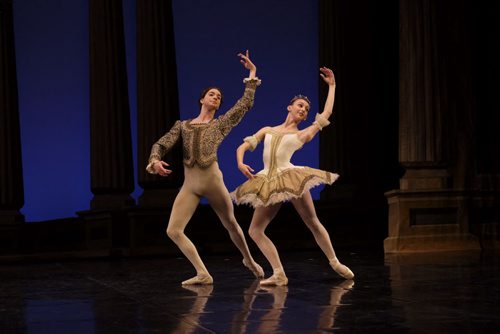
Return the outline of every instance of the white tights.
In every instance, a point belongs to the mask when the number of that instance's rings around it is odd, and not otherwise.
[[[184,233],[185,228],[195,211],[200,201],[201,197],[206,197],[222,223],[229,233],[231,239],[243,256],[245,265],[254,272],[255,276],[262,276],[262,269],[253,259],[248,248],[244,235],[234,216],[233,206],[228,191],[223,182],[223,176],[216,161],[212,165],[205,169],[195,166],[191,168],[184,168],[185,176],[184,183],[174,202],[166,232],[196,269],[197,277],[202,278],[211,278],[208,271],[200,257],[195,246],[188,237]],[[211,283],[211,280],[203,280],[199,282],[195,281],[185,284]]]

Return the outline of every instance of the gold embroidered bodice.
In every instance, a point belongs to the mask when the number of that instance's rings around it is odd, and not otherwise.
[[[148,172],[153,173],[152,162],[159,160],[176,144],[180,137],[182,137],[183,147],[183,162],[186,167],[190,168],[197,164],[201,168],[208,168],[213,162],[217,161],[217,150],[222,141],[228,134],[241,120],[247,111],[253,106],[255,90],[259,79],[247,81],[244,94],[231,109],[224,114],[214,119],[207,123],[191,123],[191,119],[182,121],[177,121],[170,130],[153,145],[149,159]]]

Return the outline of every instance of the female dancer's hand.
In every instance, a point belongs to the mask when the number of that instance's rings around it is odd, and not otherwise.
[[[163,161],[157,161],[153,164],[153,168],[155,172],[161,176],[167,176],[172,173],[172,171],[168,169],[164,168],[169,166],[169,164]]]
[[[330,86],[335,85],[335,77],[332,70],[326,67],[321,67],[320,70],[321,71],[320,75],[325,82],[326,83]]]
[[[251,168],[251,167],[247,165],[242,163],[243,164],[238,164],[238,168],[248,179],[252,179],[256,177],[251,173],[255,171]]]
[[[249,51],[247,49],[245,55],[241,53],[240,53],[237,55],[241,58],[240,61],[244,66],[244,67],[250,71],[249,79],[250,78],[254,78],[256,74],[256,67],[251,60],[249,55]]]

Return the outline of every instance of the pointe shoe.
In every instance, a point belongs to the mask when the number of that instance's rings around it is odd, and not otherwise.
[[[263,286],[286,286],[288,283],[288,279],[283,271],[279,271],[281,272],[276,272],[270,277],[266,279],[260,281],[260,285]]]
[[[350,280],[354,278],[354,273],[346,266],[341,263],[340,263],[338,259],[334,259],[329,262],[329,263],[333,270],[342,277],[348,280]]]
[[[242,262],[243,262],[244,266],[251,270],[253,274],[254,274],[256,278],[263,278],[264,276],[264,272],[261,266],[254,261],[253,260],[253,264],[248,264],[244,258]]]
[[[200,275],[198,275],[190,279],[186,280],[181,283],[183,285],[206,285],[213,284],[213,278],[209,275],[204,276]]]

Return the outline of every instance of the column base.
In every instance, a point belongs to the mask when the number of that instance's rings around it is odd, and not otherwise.
[[[466,250],[482,250],[480,237],[471,233],[473,219],[470,193],[462,190],[396,190],[386,193],[389,205],[389,235],[384,241],[384,253],[413,252],[453,251]]]
[[[24,223],[25,220],[24,215],[22,215],[19,211],[15,210],[0,210],[0,224],[9,224]]]
[[[452,251],[467,251],[472,250],[477,251],[481,251],[481,246],[477,237],[470,234],[445,234],[441,235],[423,235],[409,236],[389,237],[384,240],[384,251],[386,254],[391,253],[402,253],[425,252]]]
[[[85,225],[85,241],[87,250],[95,251],[99,250],[111,256],[121,256],[128,255],[128,250],[130,246],[130,223],[128,219],[128,213],[131,209],[102,210],[93,210],[76,212],[83,221]]]

